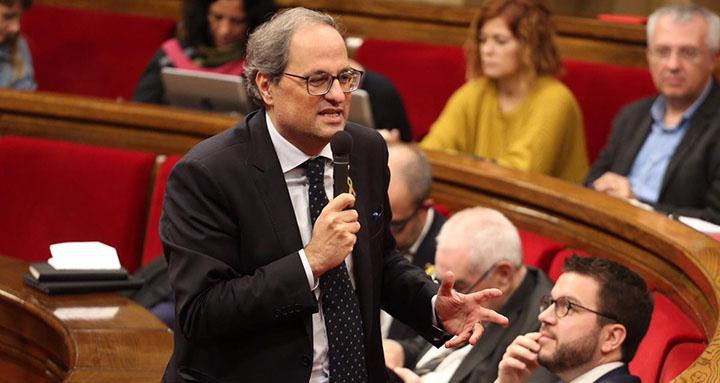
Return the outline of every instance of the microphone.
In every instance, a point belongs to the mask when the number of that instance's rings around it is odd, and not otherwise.
[[[353,146],[353,140],[351,135],[342,129],[333,135],[330,142],[333,155],[334,185],[334,195],[335,197],[342,193],[346,193],[351,192],[350,188],[349,177],[350,153]]]

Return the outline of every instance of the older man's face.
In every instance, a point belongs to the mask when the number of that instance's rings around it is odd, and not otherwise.
[[[659,91],[671,102],[677,103],[681,106],[687,107],[700,95],[711,77],[715,64],[717,55],[709,50],[706,41],[708,26],[705,20],[697,16],[681,22],[675,21],[670,15],[660,17],[657,21],[652,39],[649,43],[647,56],[651,73],[655,84]]]
[[[349,109],[351,94],[342,92],[338,81],[334,81],[329,92],[321,96],[313,96],[308,94],[305,80],[284,75],[278,83],[270,85],[270,96],[265,99],[272,120],[281,135],[307,154],[313,155],[318,153],[329,141],[333,134],[344,128]],[[349,68],[347,53],[344,41],[338,32],[332,27],[322,24],[316,24],[302,27],[295,31],[290,44],[289,59],[285,72],[301,76],[306,76],[323,72],[335,76]]]

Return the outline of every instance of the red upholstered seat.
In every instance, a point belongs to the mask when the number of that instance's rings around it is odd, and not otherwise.
[[[437,118],[444,107],[447,100],[465,81],[465,57],[461,47],[385,40],[367,39],[358,49],[354,58],[367,68],[378,72],[388,77],[397,88],[404,102],[406,111],[413,133],[414,140],[419,141],[428,131],[430,126]]]
[[[158,157],[159,161],[155,179],[145,235],[145,241],[143,249],[142,262],[143,266],[151,262],[163,253],[162,244],[159,237],[159,224],[167,181],[167,179],[173,167],[182,157],[178,155],[164,157]]]
[[[546,273],[549,271],[551,263],[555,254],[563,249],[565,246],[548,238],[535,233],[523,230],[519,230],[523,250],[524,264],[543,269]]]
[[[67,7],[35,5],[23,17],[22,27],[31,49],[39,90],[116,99],[120,97],[129,100],[132,96],[137,81],[161,43],[173,35],[176,21],[170,18],[161,18],[119,13],[96,11]]]
[[[0,254],[14,257],[29,261],[43,261],[50,257],[49,244],[70,241],[100,241],[116,248],[122,265],[132,273],[140,263],[147,193],[154,159],[153,154],[33,138],[1,137],[0,142],[0,229]]]
[[[653,315],[648,332],[639,347],[635,357],[629,366],[631,372],[640,377],[643,382],[657,382],[660,375],[660,370],[663,362],[675,344],[687,342],[703,342],[707,339],[703,334],[678,306],[671,302],[669,298],[658,292],[654,292],[653,296],[655,305]]]
[[[690,366],[700,355],[708,345],[706,343],[692,342],[685,342],[674,345],[667,354],[663,363],[659,382],[664,383],[669,382],[680,374],[684,370]]]
[[[563,60],[564,73],[560,78],[572,92],[580,105],[583,115],[586,143],[590,162],[593,163],[608,139],[612,126],[613,119],[623,106],[642,97],[657,93],[649,72],[646,68],[638,68],[574,60]]]

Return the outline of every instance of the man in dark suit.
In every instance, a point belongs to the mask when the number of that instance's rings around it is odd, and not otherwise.
[[[430,165],[422,151],[416,146],[398,143],[390,145],[388,149],[388,165],[390,172],[390,182],[388,190],[388,194],[393,217],[390,228],[396,242],[398,251],[415,265],[426,271],[434,262],[436,247],[436,237],[445,222],[446,218],[433,209],[434,201],[430,196],[432,180],[432,173]],[[417,333],[401,322],[393,319],[384,310],[381,314],[381,324],[384,338],[395,339],[407,339],[416,337]]]
[[[608,143],[591,170],[586,182],[596,190],[619,198],[638,200],[662,212],[699,218],[720,224],[720,89],[713,77],[720,47],[720,17],[699,5],[683,4],[660,8],[651,15],[647,25],[648,39],[647,59],[654,82],[660,93],[657,97],[638,101],[624,108],[617,117]]]
[[[614,262],[600,258],[572,256],[566,260],[563,274],[558,279],[549,296],[543,298],[539,318],[542,324],[539,332],[533,332],[517,337],[507,349],[499,366],[498,383],[517,383],[526,382],[529,375],[541,365],[567,382],[638,383],[640,379],[630,374],[627,368],[649,326],[653,309],[653,301],[645,281],[636,273]]]
[[[390,340],[384,341],[387,362],[389,367],[406,366],[395,372],[409,382],[421,381],[425,383],[464,382],[493,382],[497,377],[498,365],[507,346],[519,335],[538,330],[541,323],[537,320],[541,298],[550,292],[552,283],[544,272],[524,265],[519,234],[513,224],[498,211],[485,208],[477,207],[458,212],[449,219],[439,234],[435,270],[439,272],[452,271],[457,275],[456,287],[461,291],[471,291],[491,287],[500,288],[504,295],[489,301],[488,305],[509,318],[510,326],[506,328],[495,325],[487,325],[481,342],[475,347],[463,347],[455,349],[435,348],[420,337],[397,342]],[[555,382],[557,378],[544,369],[538,369],[530,381],[535,383],[546,382]]]
[[[467,341],[475,345],[482,331],[483,320],[507,325],[507,319],[482,305],[502,293],[494,288],[466,295],[452,289],[455,277],[450,273],[439,287],[395,251],[389,224],[387,149],[377,131],[346,122],[352,92],[363,75],[349,66],[345,44],[332,17],[302,8],[281,11],[249,37],[245,70],[249,94],[264,107],[248,115],[243,122],[195,146],[175,167],[168,180],[160,232],[176,302],[176,325],[173,354],[165,372],[165,382],[384,382],[386,378],[378,319],[381,305],[436,344],[447,338],[438,327],[456,336],[444,343],[450,348]],[[353,138],[348,182],[354,193],[342,193],[328,201],[333,195],[332,136],[343,129]]]

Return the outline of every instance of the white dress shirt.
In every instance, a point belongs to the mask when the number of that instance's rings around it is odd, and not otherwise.
[[[622,366],[624,363],[617,361],[597,366],[583,374],[577,377],[568,383],[592,383],[610,371]]]
[[[266,121],[271,140],[277,154],[286,183],[304,248],[310,240],[312,233],[312,225],[309,211],[308,182],[302,164],[312,157],[306,154],[292,144],[279,134],[268,114],[266,114]],[[323,314],[322,306],[319,299],[320,295],[319,283],[315,280],[308,261],[303,249],[298,250],[311,289],[314,293],[319,307],[319,312],[312,315],[313,341],[313,365],[310,379],[310,383],[324,383],[329,381],[329,368],[328,343]],[[333,181],[332,152],[329,144],[324,147],[319,156],[327,158],[324,174],[324,187],[329,200],[333,198]],[[348,256],[345,260],[351,281],[354,285],[352,257]]]

